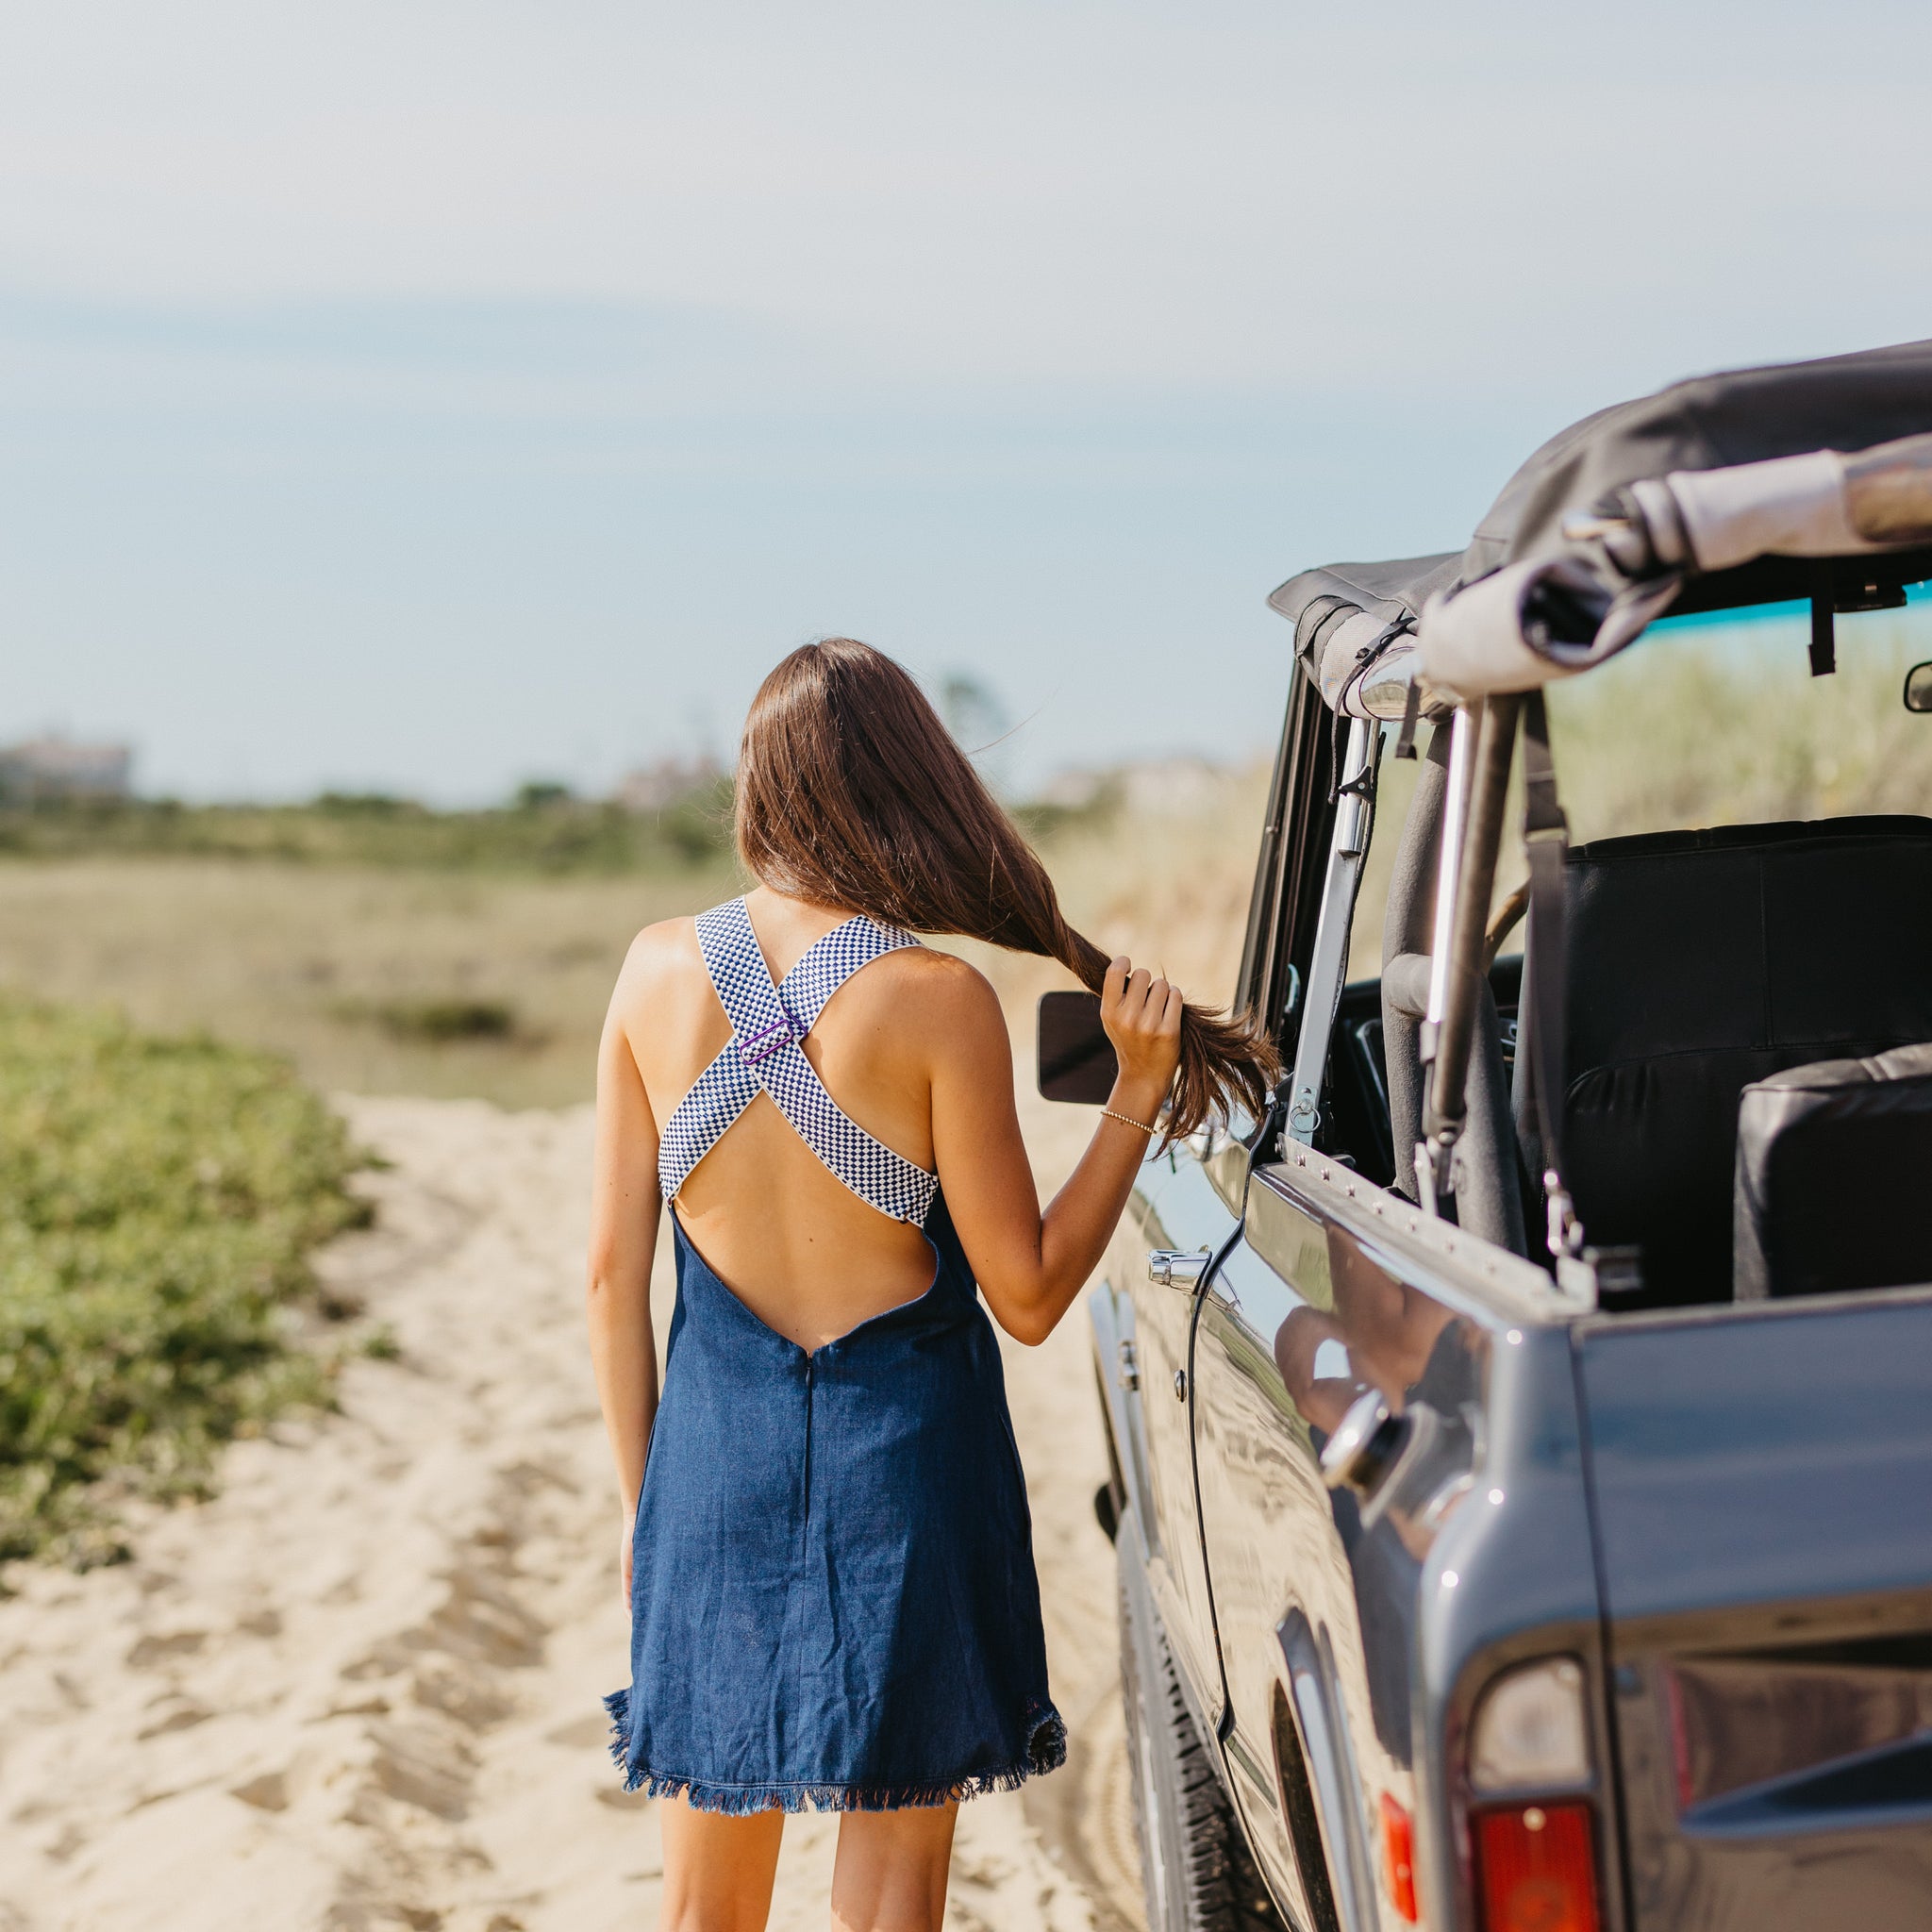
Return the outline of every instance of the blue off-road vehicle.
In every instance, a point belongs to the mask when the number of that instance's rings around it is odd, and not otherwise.
[[[1123,1674],[1154,1932],[1283,1924],[1303,1932],[1769,1932],[1932,1926],[1932,666],[1914,588],[1932,578],[1932,343],[1697,379],[1588,418],[1532,456],[1459,553],[1303,572],[1270,599],[1294,635],[1286,723],[1266,810],[1237,997],[1274,1030],[1291,1071],[1268,1112],[1151,1158],[1089,1300],[1112,1478],[1098,1504],[1119,1549]],[[1041,1091],[1076,1101],[1105,1094],[1109,1056],[1084,994],[1042,1008]]]

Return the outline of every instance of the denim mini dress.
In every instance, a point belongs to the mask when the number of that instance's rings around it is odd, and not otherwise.
[[[799,1045],[833,991],[868,960],[916,940],[862,918],[822,939],[774,988],[741,900],[699,918],[699,942],[735,1036],[664,1127],[659,1183],[673,1206],[678,1294],[634,1535],[630,1687],[606,1699],[626,1787],[724,1813],[932,1806],[1014,1785],[1064,1762],[1065,1728],[1050,1698],[1025,1490],[1005,1395],[998,1345],[936,1180],[867,1135],[833,1104]],[[878,1210],[921,1226],[935,1256],[927,1291],[809,1353],[766,1325],[710,1269],[675,1219],[675,1196],[691,1170],[759,1090],[768,1092],[830,1171]]]

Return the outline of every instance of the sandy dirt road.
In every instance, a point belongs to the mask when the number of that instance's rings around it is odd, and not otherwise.
[[[625,1674],[625,1620],[615,1580],[616,1513],[580,1331],[589,1113],[505,1113],[476,1102],[345,1100],[357,1135],[391,1164],[368,1177],[379,1220],[325,1255],[325,1274],[392,1328],[402,1354],[345,1370],[340,1413],[232,1447],[214,1501],[140,1521],[132,1563],[83,1575],[15,1565],[0,1612],[0,1932],[628,1932],[653,1924],[661,1871],[654,1807],[622,1793],[608,1758],[599,1697]],[[1114,1660],[1112,1557],[1091,1503],[1104,1474],[1085,1324],[1077,1310],[1041,1350],[1007,1349],[1010,1396],[1030,1485],[1055,1691],[1073,1736],[1065,1771],[962,1809],[948,1924],[973,1932],[1119,1932],[1139,1923]],[[823,1926],[836,1818],[789,1821],[774,1927]],[[1043,1179],[1063,1172],[1084,1124],[1029,1102],[1028,1124]],[[661,1336],[670,1286],[659,1269]]]

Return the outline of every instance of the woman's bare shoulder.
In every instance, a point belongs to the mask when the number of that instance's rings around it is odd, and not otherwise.
[[[694,970],[702,974],[703,963],[693,917],[684,916],[658,922],[640,930],[632,941],[620,972],[616,991],[617,1004],[627,1006],[658,998],[689,978]]]
[[[884,956],[866,970],[875,997],[892,1008],[895,1018],[929,1033],[977,1039],[996,1030],[1004,1038],[1006,1023],[997,992],[987,977],[967,960],[931,946],[906,947]]]

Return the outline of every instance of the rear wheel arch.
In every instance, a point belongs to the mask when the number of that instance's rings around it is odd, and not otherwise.
[[[1374,1857],[1362,1807],[1364,1793],[1346,1713],[1335,1692],[1337,1668],[1327,1632],[1313,1625],[1303,1609],[1291,1608],[1277,1626],[1276,1713],[1287,1720],[1286,1730],[1276,1725],[1277,1768],[1285,1808],[1289,1790],[1281,1747],[1284,1737],[1293,1740],[1293,1755],[1285,1764],[1300,1774],[1299,1792],[1307,1800],[1306,1818],[1321,1855],[1307,1867],[1325,1883],[1333,1923],[1342,1929],[1377,1924]]]
[[[1311,1932],[1341,1932],[1319,1814],[1300,1729],[1286,1685],[1277,1680],[1273,1700],[1271,1740],[1277,1782],[1277,1796],[1312,1920]]]

